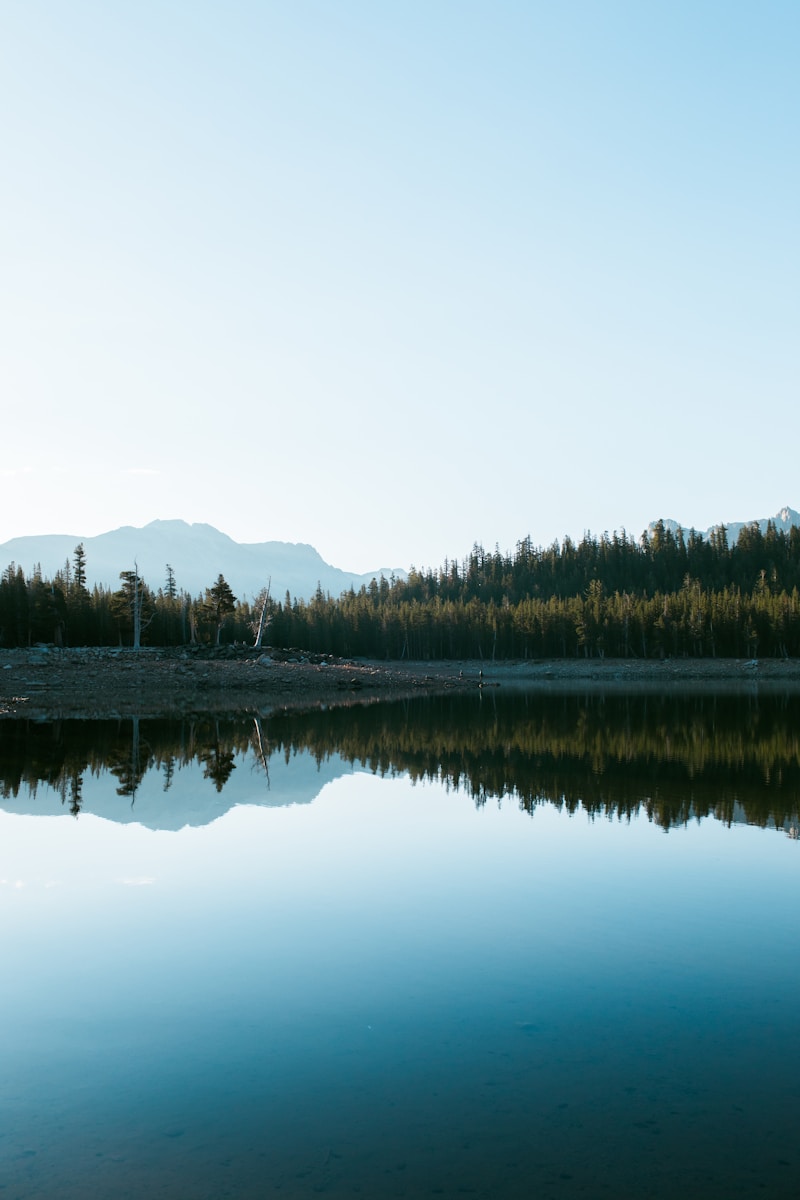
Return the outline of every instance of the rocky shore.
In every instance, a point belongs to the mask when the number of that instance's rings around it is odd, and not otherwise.
[[[0,716],[49,719],[86,716],[177,715],[198,712],[270,711],[280,708],[305,708],[496,688],[562,691],[767,690],[800,691],[800,660],[667,659],[660,661],[597,659],[490,663],[473,661],[408,663],[349,660],[277,650],[182,648],[173,650],[59,649],[49,645],[20,650],[0,650]]]

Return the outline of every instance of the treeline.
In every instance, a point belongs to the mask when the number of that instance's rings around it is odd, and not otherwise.
[[[308,602],[287,596],[277,602],[265,592],[252,603],[235,597],[221,574],[200,597],[181,592],[168,565],[163,586],[154,591],[133,571],[122,572],[119,590],[87,589],[83,546],[51,581],[35,570],[30,579],[11,563],[0,580],[0,645],[17,646],[43,641],[63,645],[162,645],[252,641],[262,623],[269,644],[316,652],[392,659],[718,656],[723,657],[800,656],[800,526],[783,533],[770,523],[763,534],[757,524],[745,527],[731,546],[723,525],[706,538],[694,531],[674,533],[661,522],[637,541],[623,532],[536,548],[525,538],[510,555],[477,546],[463,562],[447,561],[439,569],[411,570],[407,579],[384,578],[335,598],[320,589]]]
[[[84,545],[78,544],[72,557],[52,579],[47,579],[38,567],[26,578],[22,568],[11,562],[0,579],[0,646],[11,648],[44,642],[62,646],[176,646],[194,643],[220,644],[225,630],[226,640],[252,638],[253,612],[248,602],[239,603],[221,573],[201,595],[193,596],[178,587],[173,569],[166,564],[164,585],[154,591],[135,568],[120,573],[120,588],[113,590],[98,586],[88,589]]]
[[[729,545],[724,526],[714,530],[707,540],[695,532],[675,534],[661,522],[637,542],[623,532],[597,539],[587,534],[579,544],[567,539],[546,549],[533,547],[529,539],[519,542],[513,555],[476,547],[463,562],[446,562],[439,570],[411,571],[407,580],[379,580],[334,600],[318,591],[309,603],[286,601],[274,614],[269,636],[274,643],[339,654],[397,658],[501,658],[718,656],[722,657],[793,656],[800,654],[800,527],[778,532],[771,522],[763,535],[757,524],[745,528],[735,544]]]

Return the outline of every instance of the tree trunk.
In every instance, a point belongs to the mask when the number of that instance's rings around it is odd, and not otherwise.
[[[260,615],[258,628],[254,644],[254,648],[261,648],[264,633],[268,623],[267,614],[270,596],[271,582],[271,576],[268,582]]]
[[[141,601],[139,585],[138,568],[138,564],[135,563],[133,606],[133,650],[140,650],[141,632]]]

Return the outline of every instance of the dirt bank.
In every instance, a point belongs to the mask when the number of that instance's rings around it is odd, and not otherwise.
[[[408,696],[444,688],[475,686],[474,682],[438,677],[414,666],[335,659],[328,656],[303,656],[227,648],[220,650],[132,650],[85,649],[63,650],[51,647],[36,647],[29,650],[0,651],[0,715],[42,717],[140,715],[144,716],[175,715],[197,712],[269,711],[276,708],[301,707]]]
[[[679,659],[656,662],[633,660],[562,660],[502,663],[453,662],[437,663],[386,663],[245,649],[111,650],[38,648],[0,651],[0,715],[51,718],[84,716],[173,715],[197,712],[270,711],[276,708],[302,708],[492,688],[550,690],[673,690],[681,688],[716,690],[800,690],[800,661]]]

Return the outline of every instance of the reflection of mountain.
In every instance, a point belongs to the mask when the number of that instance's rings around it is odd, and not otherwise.
[[[800,801],[800,696],[547,696],[491,692],[481,697],[446,697],[308,713],[283,713],[256,724],[252,718],[40,723],[0,721],[0,794],[8,811],[42,812],[88,811],[161,829],[208,823],[237,803],[285,804],[311,801],[325,783],[356,768],[443,780],[482,803],[491,797],[509,797],[529,811],[544,802],[604,815],[629,816],[641,810],[664,827],[709,814],[722,820],[795,827]]]
[[[321,762],[302,750],[289,756],[263,745],[264,755],[252,753],[258,742],[254,723],[119,721],[65,721],[57,724],[17,722],[0,723],[0,807],[8,812],[51,816],[80,811],[122,823],[138,823],[152,829],[171,830],[211,823],[237,805],[279,806],[311,803],[325,784],[354,769],[334,754]],[[223,769],[221,778],[219,765],[230,762],[232,769]]]

